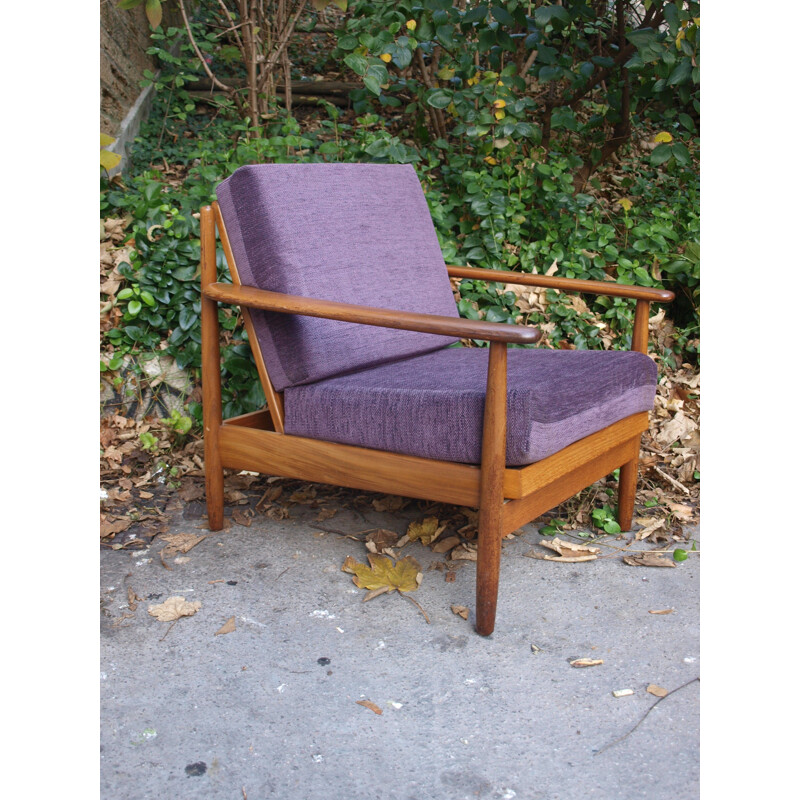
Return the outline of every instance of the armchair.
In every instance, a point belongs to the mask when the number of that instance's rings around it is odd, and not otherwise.
[[[223,469],[239,469],[479,508],[475,630],[486,637],[495,629],[502,537],[599,479],[620,467],[618,514],[623,531],[631,527],[636,486],[640,435],[647,427],[657,379],[655,363],[647,356],[649,303],[671,301],[671,291],[457,266],[445,266],[419,181],[410,165],[344,164],[251,165],[238,170],[218,187],[218,202],[201,209],[202,369],[208,527],[217,531],[223,524]],[[636,304],[632,351],[559,351],[507,345],[534,345],[541,336],[536,328],[459,318],[450,286],[450,276],[631,298]],[[267,409],[222,420],[218,303],[240,305],[267,402]],[[234,283],[218,283],[215,253],[218,232]],[[488,349],[453,347],[462,338],[489,341]]]

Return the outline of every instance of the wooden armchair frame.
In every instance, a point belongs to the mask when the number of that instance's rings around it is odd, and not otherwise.
[[[640,436],[649,425],[646,411],[631,415],[529,466],[506,467],[506,430],[507,344],[534,344],[541,336],[536,328],[382,309],[281,294],[241,285],[220,209],[216,203],[201,209],[202,363],[207,511],[209,528],[216,531],[223,527],[224,500],[223,469],[251,470],[273,475],[479,508],[479,529],[476,590],[476,631],[484,637],[494,631],[502,538],[619,467],[618,519],[622,530],[630,530],[636,489]],[[284,434],[283,394],[273,389],[250,318],[250,308],[422,332],[490,341],[490,346],[480,466],[435,460]],[[267,401],[267,409],[222,421],[218,303],[239,304]],[[647,353],[649,303],[671,301],[674,295],[669,291],[601,282],[449,266],[449,276],[630,298],[636,301],[632,349]],[[232,285],[216,282],[216,229],[219,233],[232,278]]]

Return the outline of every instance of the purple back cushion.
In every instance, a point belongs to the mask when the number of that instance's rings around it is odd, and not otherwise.
[[[457,309],[424,194],[412,165],[352,164],[271,164],[241,167],[217,187],[217,197],[242,284],[288,294],[377,307],[458,317]],[[447,347],[454,338],[255,310],[250,313],[272,383],[279,390]]]

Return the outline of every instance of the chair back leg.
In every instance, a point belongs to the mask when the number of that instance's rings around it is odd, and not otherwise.
[[[224,509],[224,479],[218,443],[219,433],[222,423],[220,355],[220,334],[217,302],[203,296],[201,302],[202,384],[206,497],[209,530],[219,530],[223,527]],[[211,206],[201,208],[201,289],[205,288],[208,284],[216,282],[216,240],[214,215]]]
[[[618,522],[623,532],[631,530],[638,475],[638,457],[623,465],[620,470],[618,493]]]
[[[503,488],[506,454],[506,424],[507,347],[505,343],[491,342],[490,349],[482,444],[480,490],[479,525],[476,591],[476,631],[486,637],[494,631],[498,591],[502,538],[503,504]]]

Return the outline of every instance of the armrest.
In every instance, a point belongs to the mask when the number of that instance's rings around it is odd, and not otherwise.
[[[217,283],[210,283],[203,288],[203,295],[211,300],[281,313],[305,315],[362,324],[427,333],[517,344],[533,344],[541,338],[541,332],[536,328],[451,317],[376,308],[283,294],[259,289],[254,287]]]
[[[671,302],[674,298],[674,292],[662,289],[632,286],[603,281],[583,280],[543,275],[448,265],[447,268],[449,276],[454,277],[558,289],[566,291],[623,297],[650,302]]]

